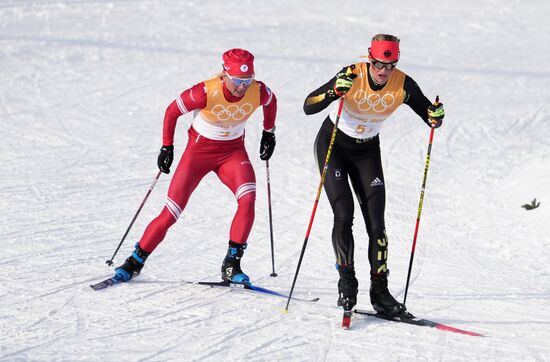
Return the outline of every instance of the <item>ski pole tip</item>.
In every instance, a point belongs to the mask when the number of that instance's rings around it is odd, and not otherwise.
[[[112,260],[108,260],[105,262],[108,266],[112,266],[114,264]]]
[[[278,274],[274,272],[269,275],[272,277],[277,277],[278,275]]]
[[[286,308],[282,310],[283,315],[284,314],[288,314],[288,309]]]

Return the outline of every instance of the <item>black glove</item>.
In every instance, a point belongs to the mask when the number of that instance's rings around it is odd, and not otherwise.
[[[428,111],[428,117],[433,128],[437,128],[441,126],[445,113],[443,105],[443,103],[437,103],[437,105],[433,104],[429,106]]]
[[[334,93],[337,97],[341,97],[345,95],[351,88],[353,85],[353,81],[357,76],[357,75],[350,72],[349,73],[345,73],[341,72],[343,73],[338,73],[336,76],[336,80],[333,88],[334,92]]]
[[[169,174],[170,172],[170,168],[173,161],[173,149],[174,149],[173,145],[168,145],[170,146],[163,146],[160,150],[160,152],[158,156],[157,164],[160,170],[164,173]]]
[[[262,133],[262,137],[260,143],[260,158],[265,161],[269,160],[272,155],[273,154],[276,143],[275,138],[275,134],[264,130]]]

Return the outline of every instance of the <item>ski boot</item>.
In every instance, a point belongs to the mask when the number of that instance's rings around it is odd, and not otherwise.
[[[371,274],[371,280],[370,295],[371,303],[376,312],[384,314],[391,318],[406,312],[406,306],[396,301],[394,297],[390,293],[388,289],[388,284],[387,273],[381,273],[379,274]]]
[[[247,244],[239,244],[229,240],[229,244],[227,254],[223,261],[221,269],[221,276],[223,281],[238,283],[249,284],[250,280],[248,276],[241,270],[240,263],[242,257],[246,248]]]
[[[127,258],[125,262],[119,267],[115,269],[115,275],[124,281],[129,281],[134,277],[138,276],[142,269],[145,261],[150,254],[150,252],[146,252],[140,248],[139,243],[136,243],[135,248],[131,256]]]
[[[355,272],[353,264],[344,266],[336,265],[337,269],[339,273],[340,277],[338,284],[339,297],[337,301],[337,306],[343,307],[344,311],[351,311],[357,302],[358,285],[358,281],[355,276]]]

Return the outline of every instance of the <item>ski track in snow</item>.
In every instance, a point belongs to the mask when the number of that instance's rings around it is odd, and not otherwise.
[[[548,83],[550,68],[544,60],[550,40],[547,1],[517,2],[432,1],[388,2],[379,8],[357,0],[346,5],[354,11],[342,13],[341,4],[323,0],[311,5],[287,0],[272,3],[208,1],[108,0],[0,1],[0,168],[1,251],[0,268],[0,361],[101,361],[201,361],[357,361],[382,359],[392,361],[550,361],[549,284],[550,119]],[[262,121],[261,110],[248,121],[246,143],[257,177],[256,219],[243,266],[259,286],[289,293],[320,178],[311,149],[318,129],[328,110],[306,118],[301,107],[306,95],[367,51],[370,37],[379,32],[393,33],[402,38],[400,68],[413,77],[431,100],[438,94],[448,113],[443,126],[435,133],[407,306],[417,316],[485,334],[483,339],[354,315],[351,331],[340,330],[341,310],[336,307],[337,277],[330,238],[332,214],[323,193],[293,295],[321,300],[315,303],[291,301],[288,315],[282,312],[287,300],[256,293],[186,284],[182,281],[217,280],[235,207],[233,195],[211,174],[202,181],[179,220],[133,282],[96,292],[88,286],[113,274],[103,263],[111,256],[154,178],[165,107],[186,88],[217,73],[222,52],[231,47],[246,47],[255,54],[258,78],[268,84],[278,96],[277,149],[270,164],[277,278],[272,278],[265,167],[257,156]],[[403,297],[430,129],[405,105],[383,125],[381,143],[387,193],[386,218],[389,245],[390,289],[399,301]],[[120,264],[163,204],[171,176],[162,175],[114,262]],[[364,223],[356,204],[355,235],[360,308],[369,309],[367,243]],[[175,136],[176,163],[185,147],[191,115],[180,117]],[[537,197],[542,206],[529,212],[519,207]]]

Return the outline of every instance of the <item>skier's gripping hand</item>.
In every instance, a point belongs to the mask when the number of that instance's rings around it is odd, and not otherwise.
[[[334,93],[337,97],[341,97],[345,95],[351,88],[353,86],[353,82],[357,75],[349,72],[343,73],[345,72],[341,72],[336,75],[336,80],[334,86]]]
[[[162,146],[162,147],[158,156],[157,164],[160,170],[164,173],[169,174],[170,172],[170,168],[173,161],[173,149],[174,149],[173,145],[168,145],[170,146]]]
[[[445,113],[444,108],[442,103],[437,102],[436,104],[432,104],[428,109],[428,116],[433,128],[437,128],[441,126]]]
[[[269,160],[272,155],[273,154],[276,143],[275,138],[275,134],[271,132],[264,130],[262,133],[262,137],[260,143],[260,158],[265,161]]]

